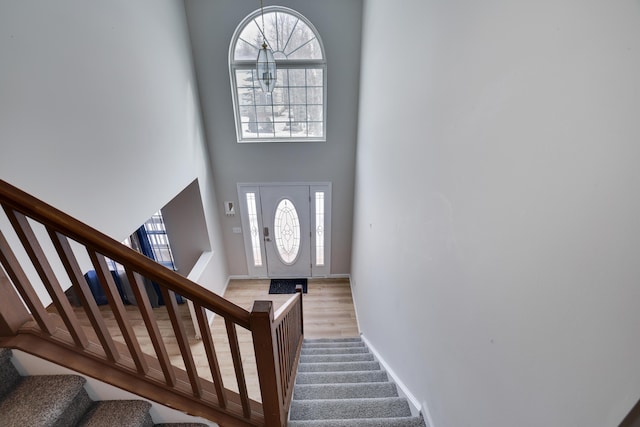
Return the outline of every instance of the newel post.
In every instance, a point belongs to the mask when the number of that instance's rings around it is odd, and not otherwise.
[[[283,393],[280,374],[280,367],[276,335],[273,325],[274,315],[272,301],[255,301],[250,316],[250,325],[252,333],[259,381],[260,385],[265,422],[266,426],[285,426],[286,418],[283,406]]]

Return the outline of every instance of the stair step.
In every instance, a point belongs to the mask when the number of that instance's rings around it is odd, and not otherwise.
[[[13,387],[20,381],[21,377],[11,361],[11,350],[4,348],[0,348],[0,400],[6,396]]]
[[[92,403],[84,388],[85,378],[74,375],[44,375],[24,377],[0,404],[0,426],[65,426],[75,425]]]
[[[307,363],[299,364],[298,372],[341,372],[364,371],[375,371],[380,370],[380,364],[375,361],[366,361],[362,362],[355,362],[333,363]]]
[[[359,338],[352,339],[338,339],[304,340],[289,415],[288,426],[293,427],[426,427],[422,417],[413,417],[407,399],[398,396],[397,386],[392,383],[364,342]]]
[[[319,384],[342,383],[384,382],[388,382],[388,377],[385,371],[365,371],[363,372],[333,372],[329,373],[321,372],[299,372],[296,376],[296,384]]]
[[[366,347],[363,341],[357,342],[303,342],[302,349],[316,348],[345,348],[362,347]]]
[[[208,425],[207,424],[197,423],[162,423],[160,424],[154,424],[154,427],[208,427]]]
[[[396,417],[394,418],[379,418],[375,419],[371,418],[331,420],[292,420],[288,422],[288,427],[425,427],[424,421],[418,417]]]
[[[148,410],[152,407],[150,403],[142,400],[113,400],[96,402],[79,424],[80,427],[106,427],[110,426],[127,427],[153,427],[153,422]]]
[[[307,343],[325,343],[330,342],[328,343],[343,342],[363,342],[361,338],[359,337],[348,337],[346,338],[322,338],[310,339],[306,339],[302,342]]]
[[[3,363],[11,357],[11,350],[7,348],[0,348],[0,364]]]
[[[297,384],[294,389],[293,398],[295,400],[343,399],[364,398],[373,398],[394,397],[398,396],[396,385],[390,382],[376,382],[372,383],[355,383],[333,384]]]
[[[149,411],[151,404],[143,400],[128,400],[93,402],[89,397],[84,387],[86,380],[79,375],[40,375],[21,377],[11,360],[13,352],[9,349],[0,347],[0,427],[27,426],[66,427],[70,426],[99,427],[208,427],[208,424],[198,423],[163,423],[154,425]]]
[[[390,398],[360,399],[305,400],[295,400],[291,402],[290,417],[291,420],[345,419],[366,418],[377,418],[410,417],[411,413],[408,403],[405,398],[395,397]]]
[[[305,355],[301,355],[300,359],[300,363],[334,363],[353,362],[370,361],[374,361],[374,356],[370,353],[357,353],[353,354],[346,354]]]
[[[361,346],[359,347],[341,347],[335,348],[317,347],[301,348],[301,355],[320,355],[343,354],[366,354],[370,353],[367,347]]]

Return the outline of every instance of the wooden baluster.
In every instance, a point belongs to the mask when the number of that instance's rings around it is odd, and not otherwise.
[[[222,378],[216,353],[215,348],[206,314],[205,309],[197,303],[193,302],[195,312],[203,343],[208,360],[219,404],[222,408],[226,408],[227,404],[227,400]]]
[[[32,319],[6,275],[1,266],[0,269],[0,301],[2,301],[2,309],[0,312],[0,336],[13,336],[17,334],[20,327],[25,323]]]
[[[291,355],[295,353],[295,346],[296,338],[299,332],[296,327],[296,320],[297,309],[298,305],[296,305],[288,316],[288,328],[289,332],[287,346],[287,358],[289,370],[290,371],[292,367]]]
[[[279,363],[280,369],[280,376],[281,386],[283,393],[282,399],[284,399],[284,394],[286,394],[287,386],[288,382],[287,373],[288,368],[287,351],[288,342],[289,337],[287,334],[286,322],[288,315],[283,319],[283,321],[277,328],[278,356]]]
[[[266,425],[273,426],[282,426],[286,421],[284,408],[281,402],[284,394],[282,390],[277,340],[273,323],[272,301],[255,301],[252,308],[250,322],[254,346],[264,413]]]
[[[92,294],[87,284],[67,237],[48,228],[48,232],[71,281],[74,289],[101,344],[107,358],[113,362],[117,362],[120,358],[111,336],[98,307]]]
[[[297,304],[287,316],[287,321],[286,354],[282,356],[286,363],[286,380],[283,385],[283,390],[287,391],[289,382],[292,372],[292,365],[291,355],[294,354],[294,343],[295,337],[297,333],[294,322],[294,317],[297,312]]]
[[[297,319],[299,305],[297,304],[290,314],[289,321],[290,334],[289,341],[289,351],[287,355],[288,367],[288,372],[287,385],[293,376],[294,362],[294,357],[296,352],[299,333],[299,329],[297,327],[298,321],[298,317]]]
[[[302,299],[301,297],[295,316],[293,320],[296,330],[295,340],[294,345],[294,351],[297,350],[303,335],[302,328],[303,330],[302,317]],[[291,358],[295,359],[295,353]]]
[[[40,244],[26,216],[10,209],[5,209],[7,216],[15,230],[35,268],[52,301],[69,332],[75,344],[79,347],[84,348],[88,348],[88,340],[57,278],[54,273]]]
[[[243,409],[243,414],[245,418],[250,418],[251,414],[251,411],[246,383],[240,352],[239,344],[237,336],[236,326],[230,319],[225,319],[226,328],[236,376],[240,396]],[[266,425],[270,425],[268,421]],[[256,352],[256,359],[258,356]]]
[[[186,334],[182,318],[179,314],[175,294],[174,292],[160,285],[161,292],[172,324],[176,340],[180,349],[183,360],[185,364],[185,369],[188,375],[195,397],[202,397],[202,388],[190,347]]]
[[[137,305],[145,324],[165,378],[166,383],[172,387],[176,386],[176,378],[174,370],[172,366],[163,340],[159,329],[147,294],[140,275],[127,268],[126,273],[136,300]]]
[[[51,336],[56,328],[37,294],[15,256],[3,234],[0,231],[0,261],[4,267],[7,274],[28,308],[31,314],[42,331]]]
[[[139,373],[144,374],[148,373],[148,366],[132,327],[127,317],[125,309],[113,278],[106,263],[104,256],[95,252],[87,247],[89,255],[94,267],[100,283],[101,283],[109,304],[122,334],[131,356]]]
[[[296,285],[296,293],[300,295],[299,310],[300,333],[300,337],[304,335],[303,314],[303,286],[301,285]]]

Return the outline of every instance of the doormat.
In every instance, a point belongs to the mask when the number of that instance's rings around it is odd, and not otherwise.
[[[307,293],[307,278],[296,278],[294,279],[271,279],[269,291],[269,294],[295,294],[296,285],[303,285],[303,293]]]

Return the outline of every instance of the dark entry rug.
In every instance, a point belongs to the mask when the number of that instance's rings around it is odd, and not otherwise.
[[[303,285],[303,293],[307,293],[307,286],[308,286],[306,278],[295,278],[293,279],[271,279],[269,291],[269,294],[291,294],[295,293],[296,285]]]

